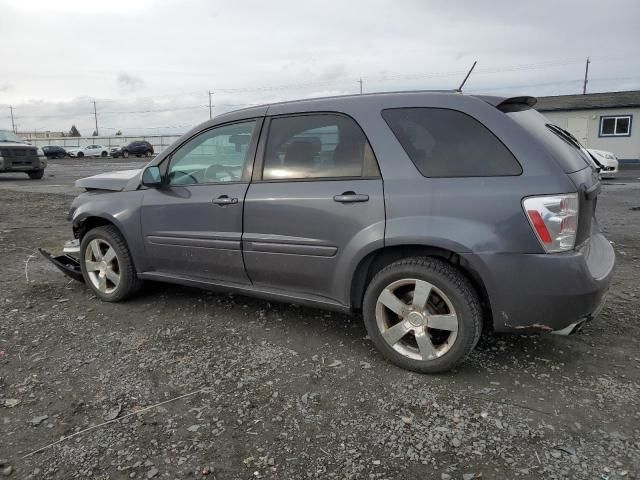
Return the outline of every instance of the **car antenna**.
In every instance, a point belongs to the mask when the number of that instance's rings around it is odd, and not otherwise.
[[[477,61],[474,61],[474,62],[464,79],[456,91],[458,92],[462,92],[462,89],[470,75],[474,69],[476,65]]]

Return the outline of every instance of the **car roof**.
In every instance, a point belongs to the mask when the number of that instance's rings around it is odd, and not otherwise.
[[[499,96],[477,95],[463,93],[456,90],[413,90],[409,91],[396,91],[341,95],[301,99],[269,103],[234,110],[215,116],[212,123],[219,123],[223,121],[262,116],[272,113],[281,113],[286,111],[333,110],[337,103],[349,103],[356,102],[363,105],[369,102],[377,103],[386,99],[391,101],[403,99],[407,100],[435,96],[450,96],[454,97],[465,96],[479,99],[495,107],[510,97],[506,96]]]

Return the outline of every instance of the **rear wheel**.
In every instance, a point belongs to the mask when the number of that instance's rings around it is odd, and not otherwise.
[[[129,152],[125,150],[122,155],[124,158],[128,158],[129,156]]]
[[[105,158],[106,157],[108,156],[108,152],[104,151],[101,152],[101,157]]]
[[[40,170],[28,172],[28,177],[29,175],[30,179],[39,179],[43,178],[44,173],[44,169],[42,169]]]
[[[58,159],[63,159],[65,156],[65,154],[63,153],[59,153],[57,156]]]
[[[137,276],[134,264],[124,238],[115,227],[109,225],[90,230],[82,239],[80,251],[80,263],[83,276],[88,286],[104,301],[115,302],[123,300],[131,296],[137,292],[141,284]]]
[[[372,280],[366,290],[363,305],[363,316],[369,336],[380,351],[392,362],[400,367],[422,373],[437,373],[447,371],[463,361],[478,343],[482,327],[482,314],[478,294],[464,275],[451,265],[439,259],[414,257],[397,261],[381,270]]]
[[[145,157],[150,157],[152,154],[151,150],[147,150],[146,152],[145,150]]]

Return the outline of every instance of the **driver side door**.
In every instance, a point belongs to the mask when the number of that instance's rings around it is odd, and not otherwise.
[[[241,245],[243,210],[245,196],[251,175],[262,119],[251,119],[215,127],[198,134],[176,148],[169,158],[165,174],[166,187],[145,190],[142,205],[141,224],[149,270],[175,277],[192,278],[245,284],[249,283],[244,267]]]

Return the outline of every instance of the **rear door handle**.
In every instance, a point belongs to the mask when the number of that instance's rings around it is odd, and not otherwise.
[[[357,194],[352,191],[348,191],[333,197],[334,201],[342,203],[348,203],[365,202],[369,200],[369,196],[365,194]]]
[[[229,197],[227,195],[223,195],[213,200],[212,203],[217,205],[222,206],[233,204],[237,204],[239,199],[235,198]]]

